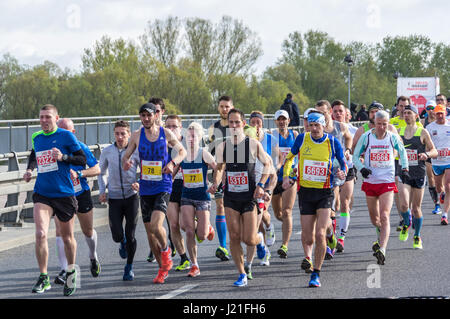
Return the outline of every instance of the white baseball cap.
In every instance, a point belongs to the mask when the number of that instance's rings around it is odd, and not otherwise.
[[[317,109],[313,108],[309,108],[304,112],[303,117],[305,119],[307,119],[310,112]]]
[[[436,100],[428,100],[425,106],[429,106],[430,105],[436,107],[437,105],[435,101]]]
[[[275,114],[275,120],[279,120],[277,119],[281,116],[283,116],[287,119],[289,119],[289,115],[287,111],[283,110],[278,110]]]

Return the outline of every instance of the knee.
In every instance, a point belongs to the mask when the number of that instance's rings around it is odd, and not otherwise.
[[[114,234],[113,232],[112,237],[113,241],[117,243],[122,242],[123,240],[123,234]]]
[[[39,242],[46,241],[47,239],[47,233],[43,230],[37,230],[35,234],[36,241]]]
[[[310,235],[312,236],[302,236],[302,241],[304,245],[308,246],[312,246],[314,244],[314,240],[312,234]]]
[[[239,242],[240,244],[241,239],[240,234],[237,232],[229,232],[230,241],[233,242]]]
[[[175,232],[179,230],[180,229],[180,225],[179,222],[171,222],[170,225],[170,230],[173,232]]]
[[[186,237],[191,238],[195,237],[195,230],[191,227],[185,227],[185,229]]]

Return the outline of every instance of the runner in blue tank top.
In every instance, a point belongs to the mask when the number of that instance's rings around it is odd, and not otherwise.
[[[187,152],[187,156],[180,164],[183,176],[183,185],[181,199],[181,227],[186,233],[186,239],[187,249],[192,262],[188,276],[195,277],[200,274],[197,259],[197,248],[195,238],[196,236],[199,243],[207,238],[211,241],[214,237],[214,229],[210,223],[211,200],[210,195],[207,191],[208,187],[208,180],[207,176],[208,168],[216,169],[216,163],[213,156],[208,152],[206,148],[200,148],[200,143],[203,136],[203,127],[198,123],[194,122],[189,125],[186,136]],[[197,217],[197,224],[194,218]]]
[[[171,257],[171,250],[167,243],[167,235],[163,224],[165,217],[170,194],[172,190],[172,175],[174,167],[183,160],[186,155],[186,151],[176,137],[171,131],[160,126],[156,120],[156,107],[151,103],[147,103],[142,105],[139,111],[140,118],[143,126],[140,130],[133,132],[127,149],[122,160],[124,170],[128,170],[132,164],[130,158],[134,151],[138,148],[141,162],[140,191],[141,203],[141,211],[149,242],[150,247],[160,267],[157,276],[153,282],[156,283],[163,283],[173,265]],[[172,147],[175,150],[176,156],[172,156],[172,160],[169,160],[168,147]]]

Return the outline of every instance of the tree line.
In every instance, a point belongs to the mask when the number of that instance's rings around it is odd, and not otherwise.
[[[448,95],[450,88],[450,45],[446,43],[434,43],[427,36],[419,35],[386,37],[378,44],[360,42],[340,43],[324,32],[312,30],[304,32],[294,31],[282,42],[281,55],[274,65],[268,66],[260,75],[256,75],[255,64],[263,54],[260,36],[241,21],[225,15],[217,24],[205,19],[169,17],[163,20],[157,19],[149,21],[143,34],[136,40],[113,39],[106,35],[94,43],[93,48],[85,48],[81,58],[82,65],[80,70],[63,69],[49,61],[33,66],[23,65],[13,56],[5,54],[0,61],[0,119],[14,119],[35,118],[43,104],[51,103],[58,107],[62,115],[67,117],[125,115],[137,114],[138,107],[151,97],[162,97],[166,102],[167,112],[179,114],[215,113],[218,97],[222,95],[232,95],[235,106],[246,112],[257,110],[267,113],[273,113],[280,107],[287,93],[292,94],[301,111],[311,106],[319,99],[339,99],[347,102],[348,82],[348,65],[343,60],[348,53],[355,60],[351,68],[351,102],[358,104],[368,104],[375,100],[390,108],[396,100],[396,80],[393,76],[395,72],[407,77],[440,76],[441,93]]]

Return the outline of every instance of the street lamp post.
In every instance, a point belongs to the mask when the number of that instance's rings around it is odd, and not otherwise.
[[[345,61],[348,65],[348,107],[350,107],[351,99],[351,66],[352,66],[354,61],[353,60],[350,54],[347,54],[345,58],[344,59],[344,63]]]

